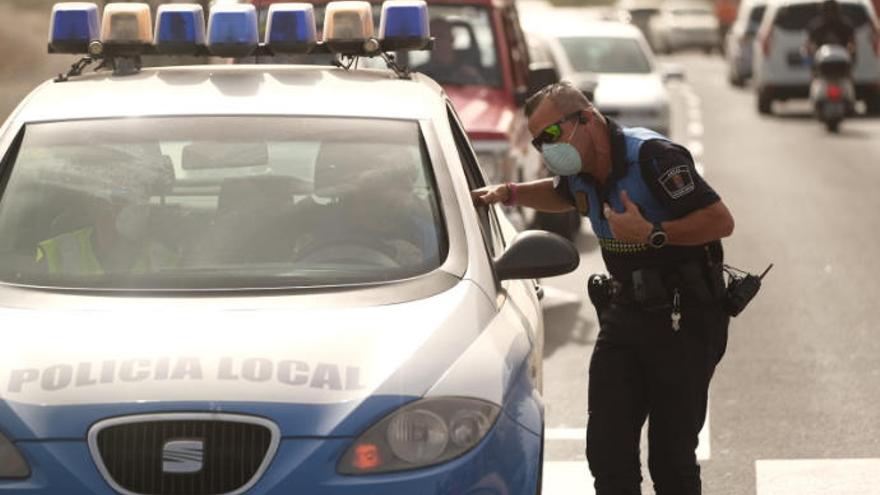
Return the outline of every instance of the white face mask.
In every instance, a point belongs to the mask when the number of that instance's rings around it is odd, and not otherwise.
[[[116,228],[118,233],[125,239],[129,241],[137,241],[143,239],[147,233],[150,219],[150,206],[147,204],[131,204],[123,207],[116,216]]]
[[[566,142],[546,143],[542,145],[542,155],[546,164],[548,169],[553,173],[560,176],[570,176],[581,172],[582,168],[582,162],[580,154],[576,148],[568,142],[573,136],[579,124],[579,120],[575,126]]]

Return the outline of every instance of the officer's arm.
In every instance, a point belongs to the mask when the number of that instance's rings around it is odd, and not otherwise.
[[[554,188],[553,179],[549,178],[534,181],[514,184],[516,189],[515,198],[516,204],[547,212],[564,212],[573,209],[573,205],[561,197]],[[488,186],[472,191],[472,198],[476,204],[490,204],[509,201],[511,190],[506,184]]]
[[[734,219],[723,202],[720,200],[704,208],[696,210],[676,220],[664,222],[661,225],[668,235],[668,244],[685,246],[694,245],[700,245],[730,236],[734,229]]]
[[[729,236],[734,228],[734,219],[718,195],[698,173],[691,155],[686,149],[659,140],[642,145],[645,153],[642,171],[649,188],[657,200],[666,207],[672,220],[664,221],[661,225],[667,233],[669,245],[700,245]]]

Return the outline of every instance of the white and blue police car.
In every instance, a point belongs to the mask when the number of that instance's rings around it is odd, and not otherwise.
[[[484,182],[473,151],[447,97],[435,82],[397,66],[385,52],[430,46],[424,2],[388,0],[375,38],[368,2],[332,2],[326,9],[322,40],[317,41],[313,9],[307,4],[274,4],[262,43],[252,5],[217,5],[206,19],[199,5],[161,6],[154,22],[145,3],[107,4],[101,16],[93,3],[65,3],[54,6],[49,44],[51,52],[84,54],[68,73],[38,87],[0,128],[0,314],[4,326],[0,356],[0,493],[33,494],[533,494],[540,491],[543,415],[540,387],[543,330],[536,279],[574,270],[579,256],[568,242],[545,232],[515,232],[498,209],[474,206],[469,192]],[[301,56],[319,52],[338,54],[337,67],[225,64],[140,69],[142,54],[192,54],[230,58],[262,53]],[[390,70],[359,70],[353,67],[360,56],[386,57]]]

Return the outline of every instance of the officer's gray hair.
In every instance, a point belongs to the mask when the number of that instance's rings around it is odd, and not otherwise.
[[[581,110],[590,110],[597,113],[589,99],[577,88],[571,83],[567,81],[562,81],[557,83],[548,85],[543,88],[527,99],[525,106],[526,115],[530,117],[545,99],[549,99],[560,112],[564,115],[572,114]]]

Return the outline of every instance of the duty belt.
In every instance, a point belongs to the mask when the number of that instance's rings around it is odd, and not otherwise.
[[[621,279],[609,279],[607,285],[608,297],[622,301],[634,303],[646,309],[662,309],[672,307],[675,292],[681,294],[684,305],[705,304],[720,300],[724,295],[724,281],[721,266],[698,261],[688,261],[676,265],[673,269],[648,268],[631,271],[628,277]]]

